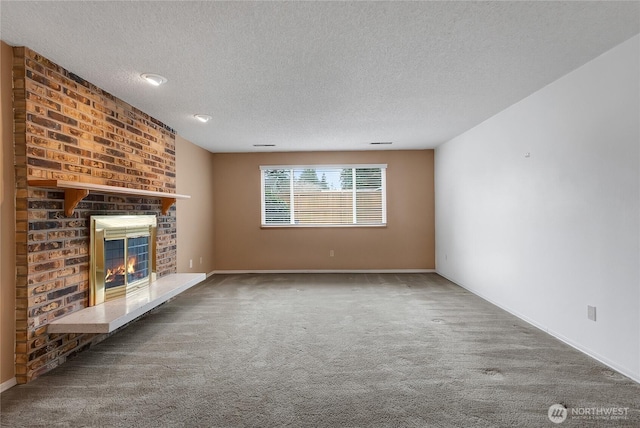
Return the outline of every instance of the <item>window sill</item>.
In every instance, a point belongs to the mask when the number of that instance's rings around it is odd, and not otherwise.
[[[328,225],[306,224],[292,224],[290,225],[261,225],[261,229],[281,229],[312,228],[318,228],[322,229],[329,228],[386,228],[388,224],[373,224],[369,225],[365,224],[361,224],[351,225],[353,224],[345,225]]]

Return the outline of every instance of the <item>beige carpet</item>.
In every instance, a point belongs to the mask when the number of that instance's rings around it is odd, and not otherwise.
[[[331,274],[275,275],[217,275],[32,383],[10,389],[1,395],[1,427],[451,427],[640,426],[640,385],[632,381],[435,274]],[[626,419],[615,420],[573,415],[571,410],[626,408]],[[555,426],[548,418],[549,406],[559,403],[569,408],[566,421]]]

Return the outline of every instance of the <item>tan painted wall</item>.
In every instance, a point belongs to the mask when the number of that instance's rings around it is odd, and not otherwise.
[[[178,136],[176,140],[176,167],[177,193],[190,195],[191,199],[177,201],[177,271],[182,273],[189,272],[200,272],[209,273],[214,270],[213,244],[214,240],[213,224],[213,154]],[[193,260],[193,266],[189,268],[189,260]]]
[[[1,177],[0,196],[0,384],[14,378],[15,328],[15,213],[14,190],[13,148],[12,71],[12,48],[3,42],[0,42],[0,133],[2,140],[0,155],[0,173]]]
[[[297,270],[368,269],[435,269],[433,150],[418,151],[319,152],[213,154],[214,234],[215,270]],[[280,228],[261,229],[260,224],[260,165],[317,164],[349,164],[353,163],[387,163],[387,199],[388,225],[384,228]],[[334,257],[329,256],[330,250],[334,250]]]

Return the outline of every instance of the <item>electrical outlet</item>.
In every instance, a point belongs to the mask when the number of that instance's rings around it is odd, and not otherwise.
[[[594,306],[590,306],[588,305],[587,307],[588,311],[587,315],[589,320],[596,321],[596,307]]]
[[[193,268],[193,261],[191,258],[189,261],[189,268]]]
[[[329,256],[332,257],[334,257],[334,250],[330,250],[329,252]]]
[[[204,263],[203,262],[203,258],[201,256],[200,258],[200,264]]]

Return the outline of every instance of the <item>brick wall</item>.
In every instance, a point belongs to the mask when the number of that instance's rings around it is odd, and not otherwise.
[[[93,193],[79,203],[72,217],[64,216],[64,191],[29,187],[26,181],[30,179],[54,179],[92,183],[154,191],[175,192],[175,132],[170,128],[27,48],[14,48],[14,138],[16,173],[16,253],[17,257],[16,324],[16,376],[19,383],[25,383],[61,364],[69,357],[103,339],[105,335],[81,334],[47,334],[47,324],[53,320],[87,306],[89,279],[89,215],[148,214],[158,215],[157,269],[159,277],[176,271],[176,215],[173,207],[165,217],[160,212],[161,203],[158,199]]]

